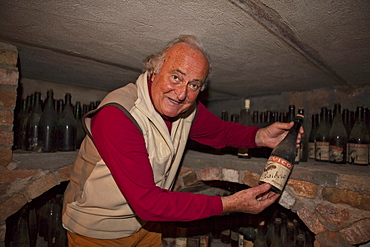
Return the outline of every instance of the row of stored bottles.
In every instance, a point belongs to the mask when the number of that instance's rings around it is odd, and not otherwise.
[[[357,165],[368,165],[370,161],[370,113],[369,109],[359,105],[354,111],[347,109],[341,110],[341,104],[337,103],[331,110],[327,107],[322,107],[320,113],[311,114],[312,128],[307,130],[307,124],[306,126],[305,133],[301,141],[300,147],[297,151],[295,163],[305,162],[309,159],[313,159],[319,161],[343,164],[346,163]],[[250,100],[245,100],[245,107],[241,110],[240,114],[231,114],[230,117],[227,111],[222,111],[221,116],[222,120],[237,122],[247,126],[252,126],[265,127],[277,121],[282,122],[289,122],[293,121],[296,114],[306,115],[304,110],[301,106],[297,111],[295,105],[288,105],[288,112],[277,112],[271,111],[257,112],[259,111],[250,112]],[[239,150],[231,148],[225,148],[221,150],[215,150],[193,142],[189,142],[188,148],[198,150],[219,154],[226,153],[236,155],[241,158],[262,157],[268,158],[272,150],[269,148],[258,148]],[[305,115],[306,121],[309,121]]]
[[[294,246],[299,247],[313,247],[314,235],[297,216],[296,214],[275,203],[258,215],[254,215],[242,213],[230,213],[199,220],[188,222],[160,222],[163,242],[163,246],[177,246],[204,247],[216,246],[216,243],[221,243],[225,246],[240,247],[290,247]],[[55,187],[28,203],[17,212],[6,219],[6,226],[5,247],[11,247],[28,246],[33,247],[37,246],[58,247],[64,247],[68,246],[66,232],[62,225],[61,217],[63,201],[63,195],[68,182],[65,182]],[[248,186],[232,183],[218,181],[213,188],[223,188],[233,193],[245,188]]]
[[[92,102],[88,105],[82,105],[78,100],[74,106],[71,101],[72,96],[69,92],[65,94],[65,99],[54,100],[54,91],[50,89],[46,92],[46,97],[44,101],[41,100],[41,93],[37,91],[23,99],[16,109],[14,125],[14,149],[20,149],[29,151],[44,152],[67,151],[73,151],[79,148],[82,141],[85,136],[85,132],[82,126],[82,116],[89,111],[95,109],[100,102]]]
[[[163,236],[163,242],[164,246],[171,247],[185,246],[190,247],[229,246],[234,247],[310,247],[314,246],[314,235],[296,215],[290,211],[285,209],[277,204],[275,204],[258,215],[253,215],[241,213],[233,213],[216,216],[206,219],[189,222],[183,222],[161,223],[161,227]]]
[[[368,165],[370,161],[370,154],[369,150],[370,146],[369,125],[369,111],[365,108],[361,106],[357,107],[355,112],[352,112],[347,109],[341,110],[341,104],[334,104],[333,118],[331,118],[327,107],[322,107],[320,114],[312,114],[312,125],[308,140],[308,157],[314,160],[342,164],[346,163],[358,165]]]
[[[66,181],[48,191],[42,195],[23,206],[18,212],[7,218],[6,223],[5,247],[37,247],[68,247],[66,230],[63,228],[61,219],[63,200],[63,194],[67,184]]]

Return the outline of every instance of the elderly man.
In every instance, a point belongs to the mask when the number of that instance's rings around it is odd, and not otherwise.
[[[145,72],[139,76],[135,84],[129,84],[108,94],[96,110],[87,114],[84,122],[88,133],[82,144],[71,174],[70,183],[65,193],[63,216],[63,225],[68,231],[69,246],[161,246],[161,235],[156,221],[190,221],[221,214],[225,212],[241,212],[257,214],[273,203],[280,196],[269,191],[271,185],[265,184],[224,197],[175,192],[171,191],[188,138],[216,148],[231,146],[239,148],[265,146],[273,148],[284,138],[293,123],[275,123],[265,128],[249,127],[234,123],[222,121],[207,110],[196,98],[204,86],[210,66],[207,56],[198,40],[193,36],[181,36],[171,42],[158,54],[148,57],[145,61]]]

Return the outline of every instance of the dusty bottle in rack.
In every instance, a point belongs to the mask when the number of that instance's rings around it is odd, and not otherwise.
[[[296,247],[305,247],[305,237],[303,233],[301,233],[297,235],[296,242]]]
[[[39,92],[35,92],[33,96],[34,100],[33,102],[34,102],[33,108],[28,120],[27,124],[26,135],[26,149],[29,151],[38,151],[39,147],[38,146],[38,142],[39,122],[42,112],[41,103],[41,93]]]
[[[250,112],[250,100],[248,99],[247,98],[244,102],[244,108],[241,112],[240,116],[241,124],[242,124],[246,126],[251,126],[252,124],[252,120]],[[252,157],[249,155],[249,151],[248,148],[243,148],[245,149],[238,149],[238,153],[237,154],[239,158],[241,158],[248,159]]]
[[[350,111],[348,110],[350,109],[343,109],[342,116],[343,123],[346,130],[346,132],[349,139],[349,136],[354,124],[354,113]]]
[[[312,120],[311,127],[312,125],[310,132],[308,140],[308,158],[313,159],[315,159],[315,148],[316,136],[319,124],[319,114],[313,114],[312,116]]]
[[[57,142],[58,124],[56,116],[56,112],[54,108],[53,90],[49,89],[47,92],[47,97],[45,103],[44,110],[40,118],[38,144],[41,149],[41,151],[46,152],[52,152],[57,151]]]
[[[20,124],[21,132],[20,131],[21,144],[20,149],[26,150],[26,134],[27,124],[32,107],[31,105],[32,99],[31,101],[32,96],[30,95],[29,94],[26,98],[26,110],[25,114],[23,114]]]
[[[326,107],[322,107],[321,110],[321,119],[318,130],[316,135],[315,152],[315,159],[318,161],[329,161],[329,138],[330,124],[328,118],[328,110]]]
[[[65,98],[65,103],[64,107],[63,112],[59,120],[58,127],[58,150],[61,151],[72,151],[76,150],[76,133],[77,135],[76,121],[73,114],[73,108],[71,102],[71,95],[70,93],[66,93]]]
[[[369,134],[366,126],[364,120],[364,109],[362,106],[358,108],[358,115],[349,137],[348,146],[348,161],[350,164],[363,165],[369,165]]]
[[[296,241],[295,242],[296,235],[295,237],[296,233],[295,235],[296,230],[294,225],[293,223],[289,221],[287,224],[287,236],[286,247],[295,247]]]
[[[75,115],[77,132],[76,137],[76,148],[78,148],[79,149],[84,137],[85,137],[85,132],[83,128],[82,121],[82,110],[81,103],[78,101],[77,100],[75,107]]]
[[[342,120],[341,109],[341,105],[339,104],[335,104],[334,109],[334,116],[333,123],[330,130],[329,135],[329,159],[331,163],[339,163],[341,164],[346,163],[347,157],[347,144],[348,140],[347,133]]]
[[[272,241],[270,247],[284,247],[281,240],[281,225],[282,223],[280,218],[276,218],[274,224],[274,233]]]
[[[261,221],[258,226],[257,231],[257,235],[253,245],[253,247],[268,247],[266,240],[265,227],[265,221]]]
[[[252,247],[253,245],[253,243],[256,237],[256,232],[254,228],[252,227],[240,227],[239,230],[239,247]]]
[[[271,190],[277,193],[281,194],[283,190],[291,172],[296,155],[296,140],[299,133],[300,128],[303,122],[304,116],[297,114],[296,118],[295,118],[293,127],[289,131],[285,138],[273,149],[262,174],[259,181],[259,184],[265,183],[269,183],[271,186]]]
[[[294,104],[290,104],[288,108],[287,117],[287,121],[288,123],[294,121],[295,117],[295,106]]]
[[[20,102],[21,106],[19,108],[18,113],[13,112],[15,116],[14,121],[14,125],[13,129],[14,133],[14,149],[21,149],[22,147],[22,131],[23,133],[22,124],[22,120],[25,114],[29,114],[27,112],[27,103],[26,99],[22,99]]]
[[[304,149],[306,149],[305,145],[304,138],[302,137],[300,145],[297,149],[296,152],[296,156],[294,162],[294,164],[300,164],[298,163],[302,160],[307,161],[303,156],[304,156]],[[300,115],[304,116],[304,111],[303,107],[300,107],[298,110],[297,114]],[[294,122],[294,119],[293,120]]]

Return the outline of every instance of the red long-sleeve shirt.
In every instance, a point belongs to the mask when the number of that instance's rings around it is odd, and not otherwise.
[[[110,170],[115,181],[130,205],[141,219],[149,221],[187,221],[199,219],[222,214],[222,203],[220,197],[216,196],[207,196],[198,194],[174,192],[155,186],[153,172],[149,161],[144,139],[139,130],[123,112],[114,106],[109,106],[104,108],[96,115],[92,118],[91,129],[95,144],[101,156]],[[189,138],[204,144],[217,148],[221,148],[227,146],[231,146],[239,148],[251,147],[255,147],[255,135],[258,129],[257,127],[248,127],[238,124],[222,121],[205,108],[204,104],[198,103],[198,112],[195,120],[191,128]],[[170,131],[171,127],[171,121],[164,119]]]

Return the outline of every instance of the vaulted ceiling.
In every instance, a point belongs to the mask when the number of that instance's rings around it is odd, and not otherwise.
[[[192,34],[197,36],[203,43],[211,59],[212,71],[209,80],[208,94],[211,100],[229,97],[247,97],[280,93],[284,91],[301,91],[319,88],[340,86],[359,87],[370,83],[370,0],[322,0],[318,1],[298,0],[191,0],[82,0],[78,1],[74,0],[0,0],[0,42],[12,44],[18,48],[20,72],[22,77],[105,90],[109,91],[130,82],[134,82],[141,71],[142,61],[146,56],[157,52],[170,40],[181,34]]]

